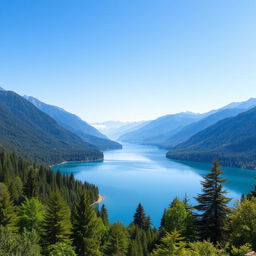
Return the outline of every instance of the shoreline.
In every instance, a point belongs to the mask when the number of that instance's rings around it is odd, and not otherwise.
[[[98,199],[98,200],[91,204],[91,206],[101,203],[104,199],[104,197],[103,196],[99,194]]]
[[[96,162],[103,162],[104,160],[104,158],[100,158],[102,159],[93,160],[89,160],[73,161],[65,161],[55,164],[53,164],[49,166],[50,168],[54,166],[65,165],[63,164],[74,163],[88,163],[93,162],[91,163]]]

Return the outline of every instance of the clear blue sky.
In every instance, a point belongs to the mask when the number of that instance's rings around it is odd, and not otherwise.
[[[188,110],[198,112],[203,112],[226,104],[232,101],[239,101],[256,96],[256,0],[249,0],[91,0],[0,0],[0,86],[19,93],[34,96],[45,102],[60,106],[80,116],[87,121],[116,120],[132,120],[151,119],[161,115]]]

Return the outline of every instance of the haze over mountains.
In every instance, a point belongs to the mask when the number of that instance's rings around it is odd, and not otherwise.
[[[160,117],[148,123],[144,126],[140,128],[122,135],[119,138],[120,141],[142,144],[159,145],[159,142],[166,139],[179,130],[185,126],[196,121],[201,119],[202,115],[189,112],[185,112],[183,113],[173,114]]]
[[[6,91],[0,87],[0,148],[16,152],[21,155],[35,160],[50,163],[55,163],[63,161],[98,160],[103,158],[103,154],[100,150],[122,149],[122,145],[109,139],[104,133],[114,139],[125,142],[157,146],[168,149],[167,157],[182,160],[210,162],[216,158],[224,165],[250,168],[256,168],[256,142],[256,99],[252,98],[243,102],[235,102],[216,110],[201,114],[188,112],[166,115],[150,121],[130,122],[108,121],[91,125],[81,119],[77,116],[68,112],[61,108],[44,103],[33,97],[21,96],[11,91]]]
[[[168,153],[166,157],[184,160],[210,162],[216,158],[220,160],[222,164],[232,166],[252,168],[256,168],[256,163],[251,155],[256,154],[256,145],[251,145],[250,149],[245,147],[246,143],[250,142],[249,138],[254,141],[253,135],[256,131],[253,124],[254,116],[256,113],[256,99],[252,98],[244,102],[237,102],[229,104],[217,110],[213,110],[203,114],[186,113],[188,112],[164,116],[150,122],[144,126],[121,135],[119,138],[120,141],[142,144],[155,145],[163,148],[172,149]],[[242,112],[245,115],[242,121],[234,121],[239,117]],[[231,122],[230,128],[225,124],[224,128],[222,121]],[[235,135],[233,131],[237,127]],[[234,146],[230,141],[234,141]],[[246,121],[246,125],[242,124]],[[218,136],[222,136],[220,140]],[[246,134],[245,130],[249,133]]]
[[[61,126],[67,130],[75,134],[85,141],[94,145],[101,150],[119,149],[122,148],[121,144],[110,140],[106,136],[101,133],[95,128],[87,123],[77,116],[64,110],[64,109],[44,103],[33,97],[29,96],[24,96],[24,98],[30,102],[39,109],[51,117]]]

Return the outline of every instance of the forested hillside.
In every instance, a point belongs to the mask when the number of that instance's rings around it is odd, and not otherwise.
[[[7,150],[16,152],[24,157],[32,159],[40,162],[49,163],[56,163],[64,161],[94,160],[103,159],[103,154],[94,146],[85,142],[76,135],[59,126],[54,120],[44,113],[39,110],[32,104],[14,92],[0,90],[0,148]]]
[[[256,162],[255,158],[256,152],[256,107],[246,112],[240,114],[234,117],[225,119],[220,121],[206,129],[198,133],[185,142],[179,145],[167,153],[167,157],[181,160],[185,160],[206,162],[210,162],[217,158],[223,165],[238,167],[254,169],[256,168]]]

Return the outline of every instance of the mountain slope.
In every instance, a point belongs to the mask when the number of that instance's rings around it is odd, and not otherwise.
[[[165,148],[171,148],[187,140],[194,135],[219,121],[226,118],[236,116],[236,115],[245,111],[244,109],[226,109],[218,111],[217,112],[198,121],[186,126],[177,133],[172,136],[165,141],[162,142],[162,146]]]
[[[61,126],[67,130],[75,134],[81,138],[85,141],[96,146],[101,150],[116,149],[123,148],[119,143],[109,140],[106,136],[101,133],[95,128],[84,121],[77,116],[68,112],[61,108],[44,103],[33,97],[29,96],[24,96],[24,98],[30,102],[39,109],[51,117]]]
[[[32,104],[14,92],[8,91],[0,91],[0,148],[2,148],[17,152],[18,154],[34,160],[53,164],[58,162],[65,161],[92,160],[102,159],[103,155],[96,147],[83,141],[77,136],[61,127],[50,117],[38,109]]]
[[[193,136],[187,141],[178,145],[172,150],[167,153],[167,157],[182,160],[209,162],[213,161],[215,159],[219,159],[223,165],[256,169],[256,107],[250,110],[233,117],[222,120],[200,132]]]
[[[202,116],[200,114],[196,114],[189,112],[181,113],[163,116],[150,122],[141,128],[131,132],[129,132],[119,137],[119,140],[122,141],[134,143],[145,144],[157,145],[161,145],[162,141],[164,141],[172,135],[176,133],[185,126],[189,124],[199,120]]]
[[[105,121],[107,122],[95,123],[94,122],[94,126],[102,132],[111,138],[116,139],[117,139],[121,136],[126,133],[131,132],[140,128],[141,128],[150,122],[151,121],[145,121],[131,122],[111,121]]]

